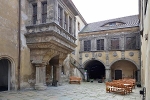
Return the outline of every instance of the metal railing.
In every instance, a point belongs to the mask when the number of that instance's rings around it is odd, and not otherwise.
[[[83,79],[85,79],[84,73],[84,69],[74,58],[70,56],[70,63],[79,70],[82,75]]]

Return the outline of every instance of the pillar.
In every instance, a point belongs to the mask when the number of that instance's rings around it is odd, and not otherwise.
[[[141,80],[141,71],[139,70],[137,70],[137,75],[138,77],[137,82],[139,82],[140,84]]]
[[[61,79],[61,69],[62,65],[58,65],[57,68],[57,73],[56,71],[57,75],[58,85],[61,85],[62,84]]]
[[[105,80],[106,82],[111,80],[111,69],[110,68],[106,68],[105,70],[106,76],[105,75],[106,79]]]
[[[35,64],[36,70],[36,78],[35,89],[38,90],[45,90],[47,88],[46,83],[46,70],[45,72],[46,68],[46,65],[42,64]]]
[[[42,22],[41,13],[42,13],[41,2],[38,0],[37,5],[37,24],[40,24]]]
[[[52,86],[57,86],[57,79],[56,76],[57,78],[56,74],[58,74],[56,72],[57,68],[56,67],[58,66],[54,65],[53,66],[53,77]]]

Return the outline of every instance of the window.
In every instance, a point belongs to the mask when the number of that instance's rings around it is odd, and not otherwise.
[[[118,50],[119,48],[119,38],[111,38],[111,50]]]
[[[147,7],[148,0],[146,0],[144,1],[145,5],[145,10],[144,14],[146,15]]]
[[[72,33],[72,19],[73,18],[69,17],[69,33]]]
[[[47,2],[43,2],[42,5],[42,23],[46,23],[47,15]]]
[[[116,25],[116,22],[113,22],[109,23],[109,27],[110,26]]]
[[[32,18],[33,24],[36,24],[37,18],[37,4],[33,4],[32,7],[33,5],[33,14]]]
[[[98,40],[97,41],[97,50],[104,50],[104,39],[100,39]]]
[[[64,13],[64,29],[67,30],[67,15],[68,14]]]
[[[126,49],[136,49],[136,37],[126,37]]]
[[[78,21],[78,31],[80,31],[80,23]]]
[[[58,21],[60,26],[62,26],[62,9],[59,5],[58,7]]]
[[[84,40],[84,51],[90,51],[91,49],[91,41],[90,40],[86,40],[85,42]]]

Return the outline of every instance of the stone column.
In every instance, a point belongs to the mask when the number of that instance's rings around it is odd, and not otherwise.
[[[105,71],[106,77],[105,75],[106,79],[105,82],[106,80],[106,82],[111,80],[111,69],[110,68],[106,68]]]
[[[138,76],[137,82],[141,82],[141,71],[139,70],[137,70],[137,78]]]
[[[77,30],[76,26],[77,28],[76,23],[76,17],[74,17],[74,24],[73,22],[74,26],[74,29],[73,27],[74,33],[73,32],[74,36],[75,38],[76,36],[76,30],[77,32],[76,28]]]
[[[70,24],[69,19],[69,15],[67,13],[67,30],[69,33],[69,22]]]
[[[56,70],[57,70],[56,65],[53,65],[53,77],[52,86],[57,86],[57,82],[56,73],[57,75]]]
[[[42,11],[41,2],[38,0],[37,5],[37,13],[38,11],[37,16],[37,22],[38,20],[37,24],[40,24],[42,21],[41,15]]]
[[[58,82],[58,85],[61,85],[61,67],[63,66],[59,65],[58,64],[56,72],[57,74],[56,78]]]
[[[65,16],[64,13],[64,9],[62,9],[62,27],[64,30],[64,19],[65,21],[64,16]]]
[[[46,83],[46,70],[45,72],[46,68],[46,65],[40,64],[35,64],[36,70],[36,80],[35,89],[38,90],[45,90],[47,88]]]

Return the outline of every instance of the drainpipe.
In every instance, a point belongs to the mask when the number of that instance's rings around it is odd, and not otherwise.
[[[20,44],[21,39],[20,41],[21,28],[20,26],[21,24],[20,19],[21,21],[21,0],[17,0],[19,1],[18,7],[19,5],[19,8],[18,12],[19,10],[18,14],[19,12],[18,17],[19,17],[18,20],[18,89],[16,90],[20,90],[20,66],[21,52],[21,42]]]

